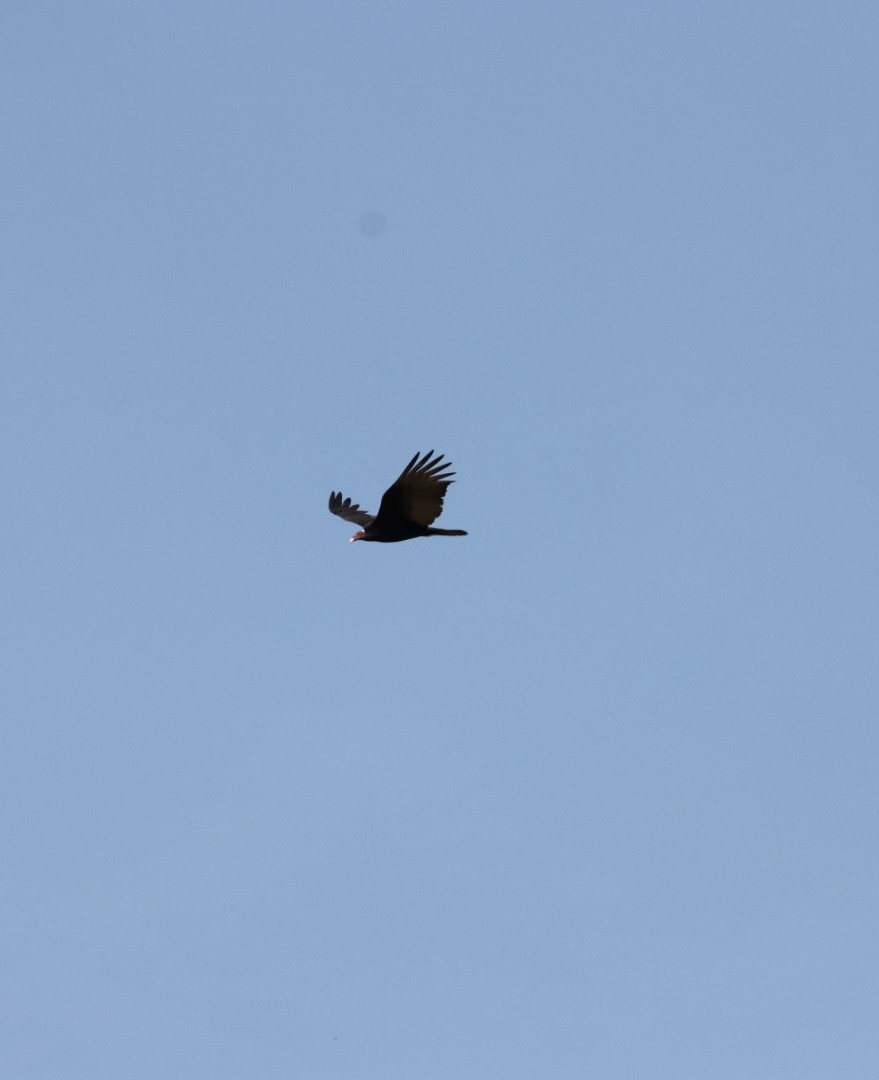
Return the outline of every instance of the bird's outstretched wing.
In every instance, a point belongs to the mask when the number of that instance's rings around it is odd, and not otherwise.
[[[422,455],[416,453],[399,477],[383,495],[376,520],[381,528],[391,528],[401,522],[412,522],[422,526],[430,526],[442,513],[444,498],[454,472],[450,471],[451,463],[444,462],[441,454],[432,459],[432,450]]]
[[[343,498],[341,493],[332,492],[329,499],[329,508],[330,512],[344,519],[362,526],[367,526],[375,520],[375,516],[361,509],[358,504],[352,504],[350,498]]]

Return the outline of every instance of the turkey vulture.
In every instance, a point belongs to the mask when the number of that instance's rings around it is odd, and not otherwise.
[[[398,478],[384,493],[377,516],[367,513],[340,493],[332,492],[329,499],[329,509],[334,514],[365,527],[351,537],[350,542],[361,540],[381,542],[397,542],[421,536],[441,535],[446,536],[462,536],[468,534],[463,530],[453,530],[429,527],[441,514],[445,495],[454,473],[449,470],[451,463],[444,462],[441,454],[433,457],[433,450],[423,455],[416,453]]]

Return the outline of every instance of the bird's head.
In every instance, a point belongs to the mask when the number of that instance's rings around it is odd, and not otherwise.
[[[365,530],[361,530],[356,533],[350,538],[349,542],[353,542],[359,540],[363,540],[365,537]]]

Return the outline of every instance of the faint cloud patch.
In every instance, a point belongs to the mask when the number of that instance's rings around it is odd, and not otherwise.
[[[366,236],[373,238],[383,234],[387,229],[387,221],[384,215],[377,211],[370,211],[361,215],[359,219],[359,227],[361,232]]]

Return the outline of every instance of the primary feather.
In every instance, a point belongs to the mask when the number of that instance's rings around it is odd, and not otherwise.
[[[330,497],[329,508],[332,513],[346,520],[362,525],[369,525],[375,520],[374,516],[360,509],[359,504],[352,504],[350,497],[343,500],[342,494],[333,492]]]

